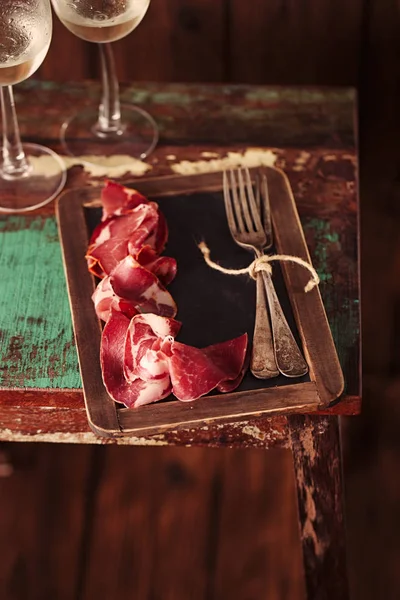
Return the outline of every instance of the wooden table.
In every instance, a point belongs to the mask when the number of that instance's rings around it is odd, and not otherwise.
[[[0,394],[0,440],[82,443],[165,444],[254,447],[265,448],[279,446],[292,447],[298,487],[300,526],[310,598],[346,598],[345,549],[341,500],[338,416],[356,414],[360,411],[360,364],[357,166],[354,127],[356,101],[353,89],[320,89],[224,86],[148,84],[123,90],[123,98],[141,105],[151,112],[160,127],[160,145],[146,163],[132,163],[131,171],[112,170],[105,164],[104,168],[88,170],[79,161],[69,162],[67,187],[71,188],[102,182],[106,176],[129,182],[139,173],[147,177],[218,170],[234,162],[256,166],[261,163],[274,164],[284,170],[290,179],[313,262],[321,278],[320,288],[343,370],[346,384],[343,397],[333,406],[313,414],[288,415],[278,414],[263,418],[180,431],[171,431],[146,438],[123,438],[117,441],[98,438],[89,430],[84,407],[53,204],[24,216],[1,216],[0,274],[2,285],[0,316],[1,389]],[[30,80],[15,90],[22,135],[32,141],[46,144],[61,152],[58,139],[59,127],[64,117],[98,99],[98,84],[58,85]]]

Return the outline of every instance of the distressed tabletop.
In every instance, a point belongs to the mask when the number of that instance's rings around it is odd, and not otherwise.
[[[275,165],[285,170],[290,179],[313,262],[321,278],[320,288],[346,381],[345,395],[325,414],[357,414],[360,409],[360,362],[357,165],[354,125],[356,99],[354,90],[346,88],[337,89],[161,84],[143,84],[134,88],[125,86],[121,93],[125,101],[132,101],[148,110],[158,122],[161,140],[154,153],[144,162],[133,160],[123,169],[118,164],[118,159],[105,159],[101,167],[83,167],[79,159],[65,158],[68,168],[68,188],[102,183],[106,176],[123,182],[142,177],[205,172],[233,165]],[[259,446],[286,445],[288,438],[287,417],[283,414],[251,421],[162,434],[146,438],[124,438],[117,441],[98,438],[89,430],[84,405],[53,203],[26,216],[0,215],[0,226],[0,440],[138,444],[197,444],[239,446]],[[60,125],[66,116],[98,100],[100,91],[96,83],[59,85],[31,80],[14,89],[22,134],[29,141],[46,144],[62,154],[58,139]]]

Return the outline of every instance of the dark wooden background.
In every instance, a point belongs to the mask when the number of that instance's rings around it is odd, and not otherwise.
[[[0,480],[0,597],[6,600],[85,599],[214,600],[296,600],[304,597],[290,453],[273,451],[109,447],[105,448],[11,444],[6,447],[13,460],[14,474]],[[135,33],[114,45],[120,80],[346,85],[359,88],[359,120],[363,298],[364,406],[363,416],[343,421],[349,558],[354,600],[397,599],[400,595],[400,480],[398,476],[400,452],[400,387],[399,318],[400,288],[399,183],[400,43],[399,2],[391,0],[152,0],[147,16]],[[97,48],[75,38],[56,21],[51,51],[37,76],[60,81],[98,77]]]

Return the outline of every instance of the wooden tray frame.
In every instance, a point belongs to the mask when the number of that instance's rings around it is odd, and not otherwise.
[[[148,405],[135,409],[119,408],[109,396],[102,382],[100,359],[101,324],[95,313],[91,297],[95,287],[95,278],[88,272],[85,259],[88,237],[84,208],[100,207],[100,187],[86,188],[65,191],[58,200],[56,210],[73,324],[88,419],[91,429],[102,437],[139,436],[152,435],[168,430],[186,429],[205,426],[211,422],[230,422],[279,413],[311,412],[328,406],[342,394],[344,386],[343,375],[318,287],[305,295],[304,287],[310,275],[306,270],[289,263],[282,263],[282,270],[306,358],[309,365],[311,381],[261,389],[222,394],[187,403],[176,401]],[[266,167],[271,199],[271,208],[277,252],[294,255],[311,262],[289,181],[283,171]],[[214,191],[222,189],[222,172],[186,176],[172,176],[134,181],[131,185],[146,196],[156,197],[203,191]]]

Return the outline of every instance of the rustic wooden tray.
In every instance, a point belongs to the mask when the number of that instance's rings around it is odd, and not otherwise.
[[[57,202],[57,216],[79,362],[88,419],[92,430],[99,435],[108,437],[155,434],[170,429],[202,427],[213,421],[232,421],[281,412],[308,412],[327,406],[341,395],[344,385],[343,376],[320,294],[317,287],[306,295],[303,290],[310,274],[304,269],[289,263],[282,263],[282,278],[279,268],[274,267],[274,280],[288,319],[302,345],[310,370],[309,376],[293,380],[281,376],[271,380],[258,380],[248,372],[237,391],[226,394],[213,393],[194,402],[184,403],[172,399],[134,409],[123,408],[113,402],[103,386],[99,356],[101,333],[101,324],[96,316],[91,298],[96,284],[94,277],[88,272],[85,257],[90,232],[99,221],[101,215],[99,187],[66,191]],[[233,268],[245,266],[252,260],[251,255],[234,244],[230,236],[225,216],[222,195],[222,173],[212,173],[189,176],[175,176],[135,181],[131,186],[158,202],[167,219],[170,235],[165,254],[178,259],[178,275],[169,288],[178,306],[178,318],[183,324],[178,340],[200,347],[228,339],[247,331],[251,342],[254,321],[255,295],[254,282],[248,278],[227,276],[210,269],[205,264],[196,243],[203,239],[208,243],[214,260]],[[271,207],[277,252],[297,256],[310,261],[309,254],[288,179],[283,172],[269,167],[267,173],[271,199]]]

